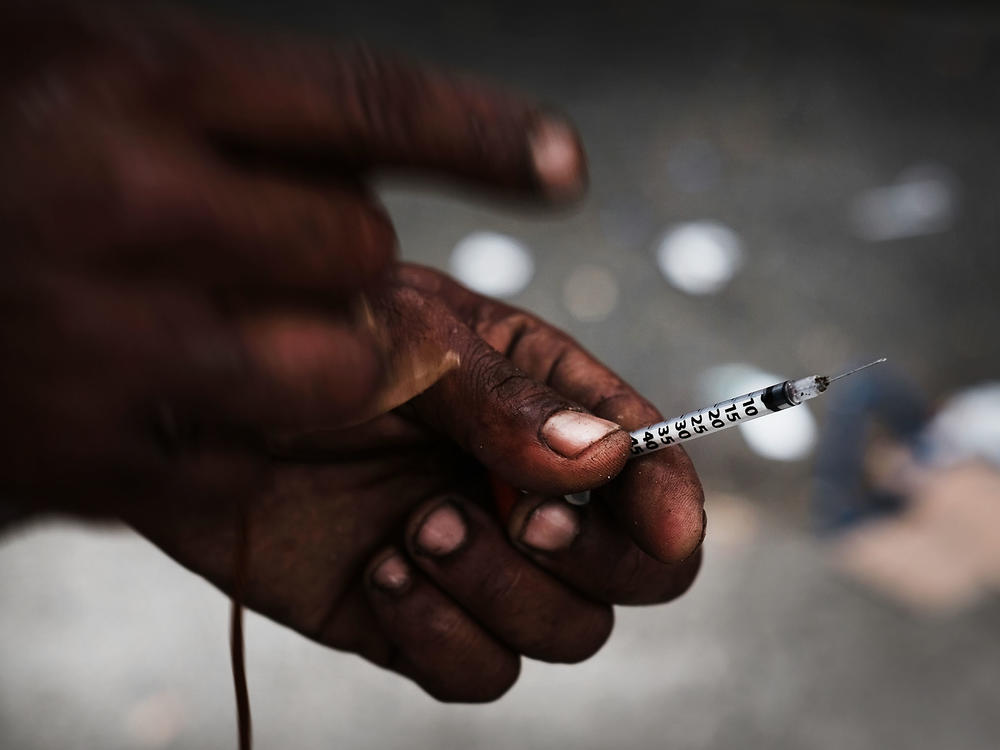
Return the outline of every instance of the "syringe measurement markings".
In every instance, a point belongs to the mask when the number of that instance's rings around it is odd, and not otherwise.
[[[633,457],[658,450],[668,446],[691,440],[726,429],[745,420],[748,421],[764,414],[771,413],[763,404],[762,398],[769,389],[765,388],[717,403],[710,407],[694,410],[677,417],[631,432],[631,452]]]
[[[887,360],[882,358],[832,377],[815,375],[795,380],[788,380],[717,403],[712,406],[694,410],[681,415],[631,432],[631,459],[639,456],[727,429],[736,425],[798,405],[825,392],[831,382]]]

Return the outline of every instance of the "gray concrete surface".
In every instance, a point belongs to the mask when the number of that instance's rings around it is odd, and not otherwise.
[[[743,361],[791,375],[831,368],[868,353],[887,354],[933,397],[996,375],[1000,139],[1000,18],[987,6],[906,9],[902,4],[703,4],[393,3],[207,3],[255,22],[365,37],[383,46],[491,76],[557,104],[577,121],[591,154],[592,192],[578,212],[554,216],[387,183],[383,194],[399,228],[404,257],[445,267],[454,242],[477,228],[514,234],[536,251],[536,279],[516,301],[565,327],[669,412],[692,405],[700,373],[717,363]],[[407,683],[348,656],[325,651],[259,618],[248,627],[249,672],[259,747],[304,748],[859,748],[994,748],[1000,740],[1000,604],[993,598],[960,615],[930,619],[900,609],[833,573],[804,523],[810,461],[776,464],[752,454],[736,433],[691,448],[708,490],[710,527],[705,573],[690,595],[668,607],[619,611],[616,631],[604,652],[580,667],[529,664],[520,683],[497,704],[483,707],[441,706]],[[227,651],[227,604],[223,597],[129,533],[55,525],[27,531],[0,544],[0,748],[232,747],[235,734]],[[958,211],[946,231],[878,244],[861,240],[849,229],[849,206],[862,190],[892,183],[907,166],[928,161],[946,166],[959,180]],[[750,263],[721,295],[690,298],[667,286],[653,265],[651,242],[671,222],[704,218],[724,221],[743,237]],[[582,261],[612,269],[623,291],[619,308],[601,323],[579,323],[561,303],[561,282]],[[718,182],[697,194],[676,189],[664,167],[673,147],[692,138],[710,142],[721,158]]]
[[[251,616],[247,630],[248,665],[258,748],[390,748],[493,749],[799,748],[806,750],[901,748],[992,749],[1000,728],[996,702],[1000,657],[995,634],[1000,611],[993,602],[960,619],[922,620],[897,609],[831,573],[809,537],[778,526],[725,499],[709,541],[704,574],[689,595],[671,606],[618,610],[617,629],[607,647],[588,663],[569,667],[528,663],[519,684],[499,702],[485,706],[449,706],[435,703],[414,686],[355,657],[327,651],[259,617]],[[227,653],[227,602],[209,585],[179,569],[156,549],[131,535],[54,525],[22,536],[0,547],[0,663],[0,721],[4,748],[212,748],[235,746],[234,714]]]

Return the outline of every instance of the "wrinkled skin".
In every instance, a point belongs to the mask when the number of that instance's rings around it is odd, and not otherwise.
[[[0,372],[0,492],[33,512],[56,511],[125,520],[194,572],[233,592],[238,520],[244,513],[250,530],[245,604],[333,648],[348,649],[410,677],[440,699],[476,701],[498,697],[516,679],[520,655],[555,661],[579,661],[600,647],[612,627],[611,603],[663,602],[683,592],[695,575],[704,524],[700,485],[682,449],[670,449],[626,466],[630,429],[659,418],[654,408],[564,334],[522,312],[472,293],[432,270],[396,264],[393,227],[364,185],[372,171],[404,169],[537,199],[573,198],[585,183],[583,155],[570,127],[537,108],[485,87],[364,53],[290,40],[251,40],[176,16],[149,19],[116,11],[42,11],[32,4],[4,10],[2,104],[0,344],[6,365]],[[421,523],[442,509],[463,538],[446,554],[418,546]],[[489,477],[524,490],[505,519],[495,512]],[[552,507],[563,531],[539,547],[529,533]],[[600,486],[588,508],[572,510],[559,499],[563,493]],[[551,426],[567,413],[573,426],[590,425],[586,445]]]
[[[629,448],[626,432],[615,432],[571,460],[557,455],[538,434],[547,416],[575,403],[620,424],[638,426],[660,416],[648,403],[561,332],[520,311],[476,295],[430,269],[402,267],[397,285],[382,300],[398,324],[395,335],[410,338],[417,329],[457,347],[462,361],[425,392],[397,409],[351,429],[322,432],[284,441],[268,487],[248,497],[251,584],[245,601],[252,607],[330,646],[351,650],[409,676],[434,695],[445,700],[487,700],[501,695],[517,677],[519,654],[550,661],[578,661],[597,651],[613,625],[610,603],[649,603],[672,599],[688,588],[697,570],[703,522],[701,489],[682,450],[666,450],[619,471]],[[177,559],[227,590],[232,586],[235,522],[230,508],[214,513],[183,511],[132,520],[139,529]],[[560,493],[603,484],[590,505],[576,511],[581,531],[567,546],[553,551],[533,550],[518,539],[534,510]],[[414,541],[418,524],[445,500],[464,514],[469,538],[459,550],[441,559],[420,552]],[[531,492],[521,496],[505,525],[494,514],[484,468]],[[412,578],[402,592],[387,592],[372,584],[372,569],[389,555],[403,558]]]

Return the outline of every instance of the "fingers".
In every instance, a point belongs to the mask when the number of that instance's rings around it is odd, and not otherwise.
[[[206,294],[150,284],[134,288],[82,279],[52,277],[31,287],[40,299],[57,300],[41,313],[54,319],[42,339],[30,341],[40,357],[64,357],[77,363],[74,373],[131,410],[127,416],[158,430],[167,443],[185,444],[198,438],[197,427],[222,432],[342,425],[367,412],[367,404],[375,399],[383,379],[381,345],[365,323],[307,312],[219,312]]]
[[[687,560],[700,546],[706,533],[707,517],[704,510],[704,493],[692,463],[683,448],[675,446],[629,463],[612,484],[595,492],[595,497],[616,515],[638,545],[656,559],[668,563]],[[616,419],[628,429],[633,429],[659,421],[663,416],[629,388],[617,395],[604,397],[594,405],[595,413],[607,418]]]
[[[532,382],[542,382],[561,397],[581,405],[595,415],[630,430],[662,420],[658,411],[625,382],[564,333],[523,312],[499,302],[481,297],[438,273],[420,267],[405,266],[399,276],[413,286],[446,301],[461,319],[476,321],[475,331],[508,363],[506,372],[519,372]],[[623,528],[646,553],[667,564],[686,559],[700,544],[704,534],[703,492],[693,466],[682,448],[668,448],[625,465],[614,481],[595,494],[596,501],[602,502],[616,514]],[[496,471],[517,488],[537,489],[508,473]],[[541,490],[541,494],[566,494],[567,490],[550,491]]]
[[[431,372],[437,380],[407,405],[426,424],[441,430],[488,468],[516,486],[555,494],[577,491],[607,482],[627,460],[629,440],[617,425],[586,413],[577,405],[521,372],[456,318],[452,311],[432,296],[400,285],[373,301],[374,314],[386,331],[394,349],[413,348],[409,341],[425,342],[412,351],[416,363],[406,368],[411,372]]]
[[[165,359],[184,351],[190,368],[181,371],[173,361],[167,365],[174,370],[172,378],[177,385],[171,396],[178,424],[195,421],[205,427],[232,428],[257,434],[339,427],[351,424],[367,416],[384,379],[380,346],[368,329],[351,321],[328,318],[304,312],[276,312],[213,320],[214,331],[192,331],[172,353],[167,347],[158,355]]]
[[[536,659],[559,662],[576,662],[591,656],[607,640],[613,621],[611,609],[581,596],[540,569],[511,547],[491,516],[475,504],[456,496],[434,498],[414,512],[407,527],[407,547],[413,561],[429,578],[501,641],[517,652]]]
[[[334,51],[327,45],[297,41],[253,41],[213,36],[205,39],[190,92],[205,127],[218,137],[291,155],[323,155],[355,168],[400,167],[469,180],[500,188],[541,193],[555,199],[576,197],[586,185],[586,171],[582,148],[574,131],[563,119],[542,113],[537,106],[499,92],[477,82],[459,79],[361,49]]]
[[[378,555],[369,566],[365,577],[369,600],[383,632],[394,647],[387,666],[412,678],[434,697],[444,701],[480,702],[498,699],[517,679],[520,668],[519,657],[487,632],[454,601],[435,586],[396,549],[391,548]]]
[[[458,365],[413,402],[415,408],[427,422],[442,429],[487,467],[515,486],[552,494],[568,493],[603,484],[619,472],[627,459],[629,439],[618,425],[585,412],[572,402],[528,376],[462,326],[452,336],[451,343],[458,353]]]
[[[635,605],[669,601],[683,594],[692,584],[700,566],[700,556],[697,552],[681,563],[664,564],[640,549],[599,502],[580,507],[570,505],[561,498],[549,498],[523,494],[515,505],[507,522],[508,531],[515,544],[540,566],[577,590],[598,601]]]
[[[102,267],[170,278],[180,277],[203,286],[249,288],[256,292],[280,289],[308,290],[345,296],[381,281],[395,258],[396,241],[392,224],[376,199],[354,180],[326,180],[323,184],[232,168],[210,150],[196,146],[187,138],[138,131],[133,127],[102,127],[83,118],[71,128],[65,127],[32,142],[29,137],[13,151],[26,178],[9,202],[32,226],[32,237],[20,238],[39,251],[62,257],[74,264],[96,260]]]
[[[704,494],[693,466],[685,451],[679,447],[670,447],[651,456],[629,462],[612,484],[595,492],[593,497],[610,509],[639,546],[656,559],[668,563],[685,560],[700,546],[705,534]],[[574,348],[555,369],[551,378],[557,389],[566,389],[582,399],[597,415],[614,420],[630,430],[662,420],[660,413],[632,389],[603,368],[584,351]]]
[[[296,430],[338,426],[354,422],[370,414],[370,404],[376,400],[385,376],[382,350],[373,333],[362,324],[303,313],[288,312],[244,317],[236,323],[246,359],[247,379],[216,395],[235,420],[246,419],[251,423],[263,422],[269,426]]]
[[[384,210],[360,188],[343,183],[312,185],[235,170],[219,162],[213,155],[180,145],[142,143],[129,147],[119,144],[110,145],[109,192],[116,220],[124,224],[122,235],[109,245],[112,260],[125,267],[171,276],[178,275],[212,286],[247,288],[258,291],[286,288],[351,295],[383,278],[394,258],[396,243],[394,230]]]
[[[162,367],[147,386],[153,396],[170,403],[182,442],[192,426],[229,433],[234,429],[255,434],[343,426],[366,416],[384,378],[380,348],[369,330],[350,321],[326,318],[306,313],[276,313],[238,316],[231,319],[203,315],[203,327],[180,332],[173,340],[163,339],[155,357]]]
[[[704,496],[694,467],[683,448],[673,447],[628,463],[614,481],[596,493],[596,498],[617,514],[622,526],[642,549],[657,559],[669,563],[686,559],[702,542],[705,527]],[[596,415],[632,430],[662,420],[661,414],[632,388],[568,337],[540,321],[533,319],[521,322],[520,336],[506,342],[511,361],[545,380],[552,389],[576,401]],[[494,325],[484,335],[502,338],[506,335],[503,325]]]

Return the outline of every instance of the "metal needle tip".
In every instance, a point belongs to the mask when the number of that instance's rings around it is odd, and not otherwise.
[[[863,365],[828,378],[828,382],[832,382],[860,371],[873,366],[887,361],[887,358],[883,357]]]

